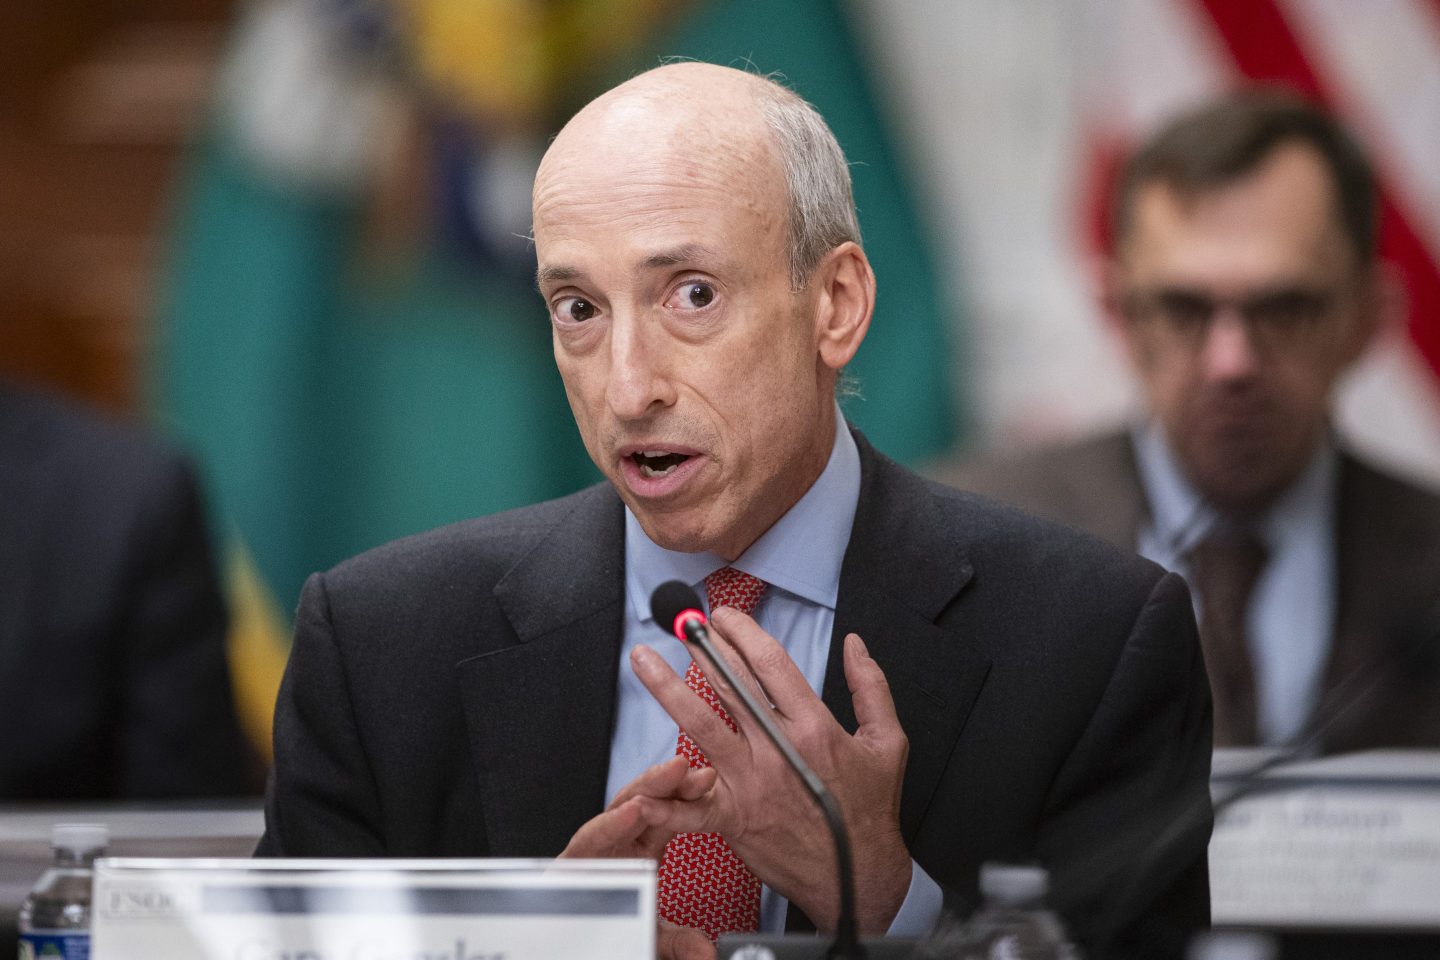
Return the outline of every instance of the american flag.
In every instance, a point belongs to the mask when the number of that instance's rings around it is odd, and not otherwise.
[[[1369,148],[1383,189],[1382,254],[1402,275],[1408,298],[1408,324],[1376,347],[1341,390],[1337,421],[1348,440],[1412,471],[1440,478],[1440,0],[962,0],[866,0],[851,4],[868,37],[879,83],[894,104],[911,143],[921,185],[935,198],[936,228],[971,307],[966,336],[972,344],[959,384],[973,400],[982,442],[1006,443],[1074,433],[1120,416],[1133,399],[1118,350],[1106,341],[1098,315],[1092,267],[1103,246],[1102,199],[1117,159],[1171,113],[1245,82],[1283,83],[1334,110]]]

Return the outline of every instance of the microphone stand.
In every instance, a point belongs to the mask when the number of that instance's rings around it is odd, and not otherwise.
[[[684,618],[683,629],[687,639],[701,650],[710,664],[730,687],[772,743],[800,778],[820,809],[833,837],[837,855],[840,890],[840,906],[835,939],[825,956],[830,960],[864,960],[865,953],[857,934],[855,919],[853,864],[849,839],[838,804],[834,796],[800,756],[788,739],[776,726],[745,685],[741,683],[725,659],[717,651],[700,616]]]

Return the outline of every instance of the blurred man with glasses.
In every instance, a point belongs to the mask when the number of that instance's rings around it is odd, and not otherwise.
[[[1330,401],[1337,379],[1365,349],[1397,300],[1376,255],[1377,197],[1370,166],[1356,143],[1332,118],[1303,101],[1273,92],[1250,90],[1176,117],[1133,155],[1122,171],[1113,204],[1114,252],[1105,280],[1106,312],[1138,374],[1149,418],[1133,428],[1006,460],[950,468],[941,478],[1050,515],[1124,545],[1186,575],[1193,587],[1214,694],[1216,746],[1293,745],[1332,753],[1379,746],[1440,745],[1440,499],[1347,453],[1330,428]]]

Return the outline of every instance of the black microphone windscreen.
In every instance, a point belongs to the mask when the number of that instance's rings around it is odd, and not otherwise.
[[[672,580],[661,584],[651,595],[651,612],[657,626],[669,633],[674,629],[675,620],[682,611],[689,609],[702,610],[701,602],[696,592],[689,586],[683,582]]]

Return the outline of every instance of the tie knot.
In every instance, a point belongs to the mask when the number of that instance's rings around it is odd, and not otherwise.
[[[727,566],[713,572],[704,579],[709,607],[712,612],[720,606],[732,607],[748,615],[753,613],[767,585],[763,580],[732,567]]]
[[[1191,550],[1190,559],[1203,597],[1206,587],[1236,594],[1241,601],[1247,597],[1268,558],[1268,550],[1264,542],[1249,528],[1226,524],[1212,531]]]

